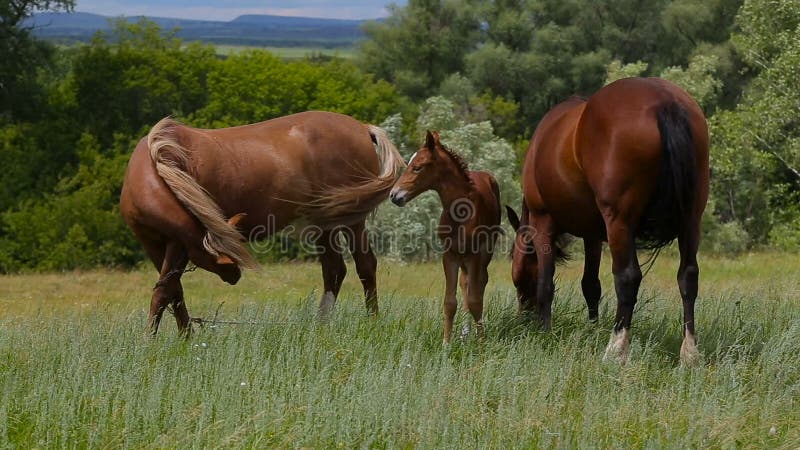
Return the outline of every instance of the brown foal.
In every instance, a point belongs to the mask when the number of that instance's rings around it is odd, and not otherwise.
[[[443,264],[445,276],[444,315],[444,344],[449,343],[452,335],[453,322],[457,307],[457,286],[461,269],[460,282],[464,303],[476,323],[477,333],[481,340],[484,335],[483,310],[483,297],[488,278],[488,266],[491,260],[496,240],[500,233],[501,208],[499,201],[499,189],[496,181],[489,173],[481,171],[470,171],[459,156],[442,145],[437,132],[427,132],[425,145],[410,159],[406,170],[396,182],[390,194],[391,201],[402,207],[421,193],[433,189],[438,193],[443,206],[437,235],[444,245]]]

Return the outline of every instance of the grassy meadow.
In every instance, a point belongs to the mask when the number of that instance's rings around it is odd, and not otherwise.
[[[265,266],[261,273],[247,273],[238,286],[230,287],[201,270],[184,276],[189,313],[210,319],[219,306],[219,320],[251,321],[257,324],[205,326],[186,342],[177,336],[174,320],[166,315],[157,339],[143,337],[153,270],[0,276],[0,448],[62,447],[211,448],[247,447],[314,448],[697,448],[799,448],[800,437],[800,255],[760,253],[727,259],[701,255],[701,283],[697,309],[699,345],[705,359],[697,369],[679,367],[681,308],[675,281],[676,256],[663,254],[644,281],[635,315],[631,361],[624,367],[602,362],[615,304],[607,254],[601,275],[604,291],[600,325],[588,324],[579,282],[582,265],[578,258],[559,269],[552,333],[541,333],[516,317],[509,262],[497,255],[487,293],[487,337],[482,345],[471,336],[442,348],[441,300],[443,277],[439,263],[407,265],[381,259],[379,269],[381,313],[377,319],[367,317],[352,263],[335,313],[327,324],[313,319],[321,285],[319,266],[307,262]],[[470,319],[460,310],[456,329]]]
[[[229,55],[243,52],[249,50],[265,50],[283,59],[288,60],[301,59],[313,56],[319,56],[336,57],[346,59],[354,59],[356,51],[355,48],[349,47],[334,48],[316,47],[275,47],[235,45],[224,45],[218,44],[214,46],[218,55]]]

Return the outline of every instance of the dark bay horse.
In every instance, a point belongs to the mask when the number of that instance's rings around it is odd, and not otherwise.
[[[437,233],[444,246],[443,263],[446,283],[444,301],[444,344],[449,343],[452,333],[453,322],[457,307],[456,294],[460,268],[460,282],[465,309],[468,309],[476,323],[478,337],[483,338],[483,297],[488,278],[488,266],[491,260],[495,243],[500,231],[501,210],[498,183],[489,173],[481,171],[470,171],[460,156],[441,145],[437,132],[427,132],[425,145],[410,159],[406,171],[400,176],[390,194],[391,200],[399,206],[403,206],[423,192],[433,189],[438,193],[443,206]]]
[[[582,287],[592,321],[597,320],[601,289],[598,277],[602,240],[609,243],[618,304],[613,332],[604,356],[625,363],[629,352],[631,320],[642,276],[636,248],[658,249],[677,237],[680,251],[680,264],[677,277],[684,313],[681,361],[685,364],[695,363],[699,357],[695,338],[694,305],[697,294],[699,269],[696,258],[700,236],[700,222],[709,194],[709,137],[705,118],[697,103],[680,87],[659,78],[628,78],[609,84],[587,99],[572,98],[554,107],[542,119],[530,143],[522,171],[523,206],[521,219],[508,207],[509,218],[517,230],[513,259],[512,277],[518,292],[521,310],[535,310],[545,329],[549,329],[554,288],[553,279],[560,235],[567,233],[584,239],[585,263]]]
[[[319,310],[323,314],[332,308],[347,270],[338,243],[338,234],[343,230],[364,288],[368,311],[377,314],[376,261],[364,228],[366,216],[386,198],[404,162],[382,129],[340,114],[324,112],[305,112],[250,125],[212,130],[191,128],[170,119],[161,120],[136,147],[129,162],[121,195],[120,211],[160,274],[152,296],[149,320],[152,333],[156,332],[164,309],[172,304],[180,332],[190,331],[190,319],[185,303],[180,278],[189,261],[234,285],[239,280],[242,268],[254,268],[256,264],[245,244],[245,239],[265,238],[297,221],[315,229],[313,236],[319,252],[325,290]]]

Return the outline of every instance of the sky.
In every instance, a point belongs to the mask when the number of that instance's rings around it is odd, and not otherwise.
[[[282,0],[139,0],[77,0],[75,11],[94,13],[110,16],[125,15],[129,16],[140,15],[192,19],[228,21],[242,14],[267,14],[287,16],[352,19],[369,19],[387,16],[385,6],[390,3],[405,4],[407,0],[300,0],[296,1]]]

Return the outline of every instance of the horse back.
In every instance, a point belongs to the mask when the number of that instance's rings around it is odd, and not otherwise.
[[[322,188],[354,186],[378,174],[380,164],[369,131],[365,125],[349,116],[333,113],[312,111],[292,115],[254,124],[218,129],[200,129],[177,123],[172,128],[176,141],[186,149],[186,171],[207,191],[228,218],[240,213],[247,214],[238,226],[245,232],[265,225],[272,233],[297,219],[300,206],[313,200]],[[156,172],[146,141],[142,140],[136,148],[129,164],[123,204],[131,217],[135,216],[159,223],[172,221],[182,209],[170,190]]]
[[[487,172],[483,171],[470,171],[469,175],[477,195],[480,205],[476,207],[479,218],[480,225],[489,226],[496,226],[500,224],[501,218],[501,210],[499,186],[494,176]]]
[[[210,192],[227,214],[232,215],[244,212],[249,215],[242,224],[245,229],[264,224],[261,215],[281,222],[267,225],[281,228],[295,219],[300,205],[313,201],[321,190],[355,185],[379,174],[379,161],[369,133],[362,123],[348,116],[334,113],[312,111],[242,126],[209,130],[182,126],[177,130],[184,146],[191,149],[194,175],[202,186]]]

